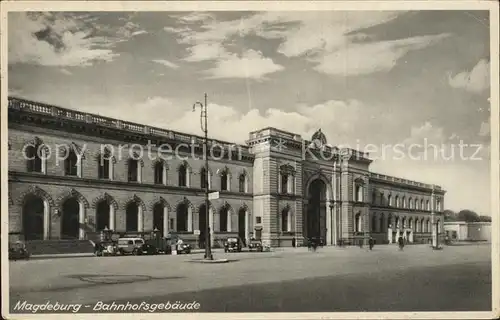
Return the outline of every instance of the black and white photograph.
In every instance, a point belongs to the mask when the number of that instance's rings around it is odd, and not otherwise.
[[[357,2],[350,1],[174,2],[8,2],[2,2],[1,188],[2,224],[2,315],[6,318],[106,315],[144,317],[154,316],[228,319],[429,318],[498,318],[499,209],[498,4],[494,1],[415,1]]]

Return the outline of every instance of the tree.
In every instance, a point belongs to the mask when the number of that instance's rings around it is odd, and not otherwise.
[[[491,216],[480,215],[479,217],[479,221],[484,222],[490,222],[492,221]]]
[[[479,216],[477,213],[471,210],[469,210],[465,209],[467,210],[462,210],[458,213],[457,218],[457,220],[461,221],[470,222],[478,222],[480,221]]]
[[[443,213],[444,217],[444,221],[456,221],[457,219],[457,214],[452,210],[444,210]]]

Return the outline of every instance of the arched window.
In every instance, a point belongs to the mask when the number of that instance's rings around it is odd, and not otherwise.
[[[243,173],[239,175],[239,192],[245,193],[247,192],[246,175]]]
[[[78,158],[75,151],[73,150],[69,150],[66,158],[64,162],[65,168],[64,167],[65,175],[68,176],[78,176]]]
[[[363,179],[356,179],[355,183],[355,189],[354,187],[355,195],[354,193],[355,201],[358,202],[363,202],[364,200],[364,182],[361,180]]]
[[[372,217],[371,227],[371,231],[374,232],[378,231],[377,230],[377,218],[375,214]]]
[[[362,223],[361,214],[359,213],[358,212],[355,216],[354,227],[355,225],[355,232],[360,233],[358,232],[362,232]]]
[[[389,229],[390,228],[394,229],[393,218],[391,214],[389,214],[388,219],[387,225]]]
[[[159,161],[155,163],[154,168],[154,183],[157,184],[166,184],[164,173],[165,168],[163,167],[165,166],[163,162]]]
[[[389,193],[388,198],[388,206],[392,206],[393,205],[392,201],[392,197]]]
[[[421,210],[425,210],[424,203],[424,199],[421,199],[420,202],[420,208]]]
[[[376,205],[377,199],[376,195],[376,191],[374,190],[372,193],[372,204]]]
[[[419,203],[418,199],[415,199],[415,209],[418,210],[419,210]]]
[[[395,228],[398,229],[400,228],[400,221],[399,217],[395,217]]]
[[[178,171],[178,186],[181,187],[188,187],[188,166],[184,163],[180,165]]]
[[[25,159],[27,159],[27,171],[32,172],[45,173],[45,149],[43,145],[40,141],[36,141],[26,146],[25,147]]]
[[[431,201],[427,200],[426,205],[426,210],[429,211],[431,210],[430,206],[430,202]]]
[[[410,196],[409,201],[409,209],[413,209],[413,200]]]
[[[380,200],[379,204],[382,206],[385,205],[384,200],[384,194],[382,193],[380,193],[379,198],[380,196]]]
[[[396,195],[395,199],[396,205],[396,207],[400,207],[400,201],[399,196]]]
[[[406,229],[407,225],[407,221],[406,217],[403,217],[402,220],[402,225],[403,229]]]
[[[98,175],[99,179],[111,179],[112,175],[112,174],[111,154],[108,149],[105,149],[103,153],[98,156]]]
[[[200,171],[200,187],[201,189],[205,189],[209,187],[208,178],[207,170],[204,166]]]
[[[226,168],[220,172],[220,179],[221,191],[230,191],[230,174],[228,169]]]
[[[406,198],[403,196],[402,199],[402,206],[403,208],[407,208]]]
[[[129,159],[128,162],[128,181],[131,182],[139,182],[139,161],[134,159]]]
[[[295,168],[288,164],[286,164],[279,167],[279,182],[278,189],[279,187],[279,192],[285,194],[293,194],[294,192],[294,186]]]
[[[440,199],[437,199],[436,204],[436,211],[439,212],[441,211],[441,203]]]
[[[188,214],[189,216],[188,210],[188,206],[186,203],[182,203],[177,206],[176,213],[176,231],[180,232],[184,232],[188,231]]]
[[[286,208],[282,210],[281,215],[281,231],[283,232],[287,232],[291,231],[291,227],[290,210],[287,208]]]
[[[227,232],[228,230],[228,223],[230,218],[229,215],[229,211],[227,207],[222,207],[219,212],[219,230],[222,232]]]
[[[384,224],[384,216],[383,212],[380,216],[379,221],[379,232],[385,232],[386,230]]]

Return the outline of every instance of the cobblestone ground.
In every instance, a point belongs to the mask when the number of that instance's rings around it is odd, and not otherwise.
[[[202,258],[201,254],[180,256],[149,256],[69,258],[10,262],[10,303],[12,308],[19,300],[34,303],[54,302],[65,303],[80,303],[90,306],[81,310],[92,313],[92,307],[97,301],[116,302],[155,303],[180,301],[184,302],[199,301],[200,311],[223,312],[323,311],[427,311],[491,310],[491,247],[487,245],[475,245],[446,247],[442,250],[431,250],[428,246],[420,245],[408,246],[402,251],[398,251],[397,246],[376,246],[373,251],[355,247],[341,248],[325,247],[314,253],[303,249],[295,249],[264,253],[216,253],[215,258],[228,258],[235,261],[223,264],[204,264],[189,262],[194,258]]]

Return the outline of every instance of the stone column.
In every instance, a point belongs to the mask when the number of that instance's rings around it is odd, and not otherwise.
[[[81,155],[77,155],[77,176],[81,178],[82,176],[82,157]]]
[[[193,230],[193,221],[192,208],[190,207],[188,207],[188,211],[187,224],[187,230],[188,232],[192,232]]]
[[[47,200],[43,200],[44,208],[44,218],[43,222],[44,224],[43,228],[44,232],[43,237],[44,240],[48,240],[49,239],[50,231],[50,210],[49,205]],[[43,159],[42,162],[43,164]]]
[[[387,235],[389,244],[393,243],[392,242],[392,235],[393,231],[391,226],[389,226],[387,230]]]
[[[109,180],[114,180],[114,164],[112,158],[113,160],[112,156],[108,161],[109,161]]]
[[[140,184],[142,181],[142,167],[140,162],[137,162],[137,179]]]
[[[143,232],[143,211],[142,206],[138,204],[138,232]]]
[[[227,223],[226,221],[227,227],[226,225],[227,232],[231,232],[232,231],[231,226],[232,228],[232,212],[228,210],[227,211]]]
[[[249,215],[248,210],[245,210],[245,241],[248,246],[249,240],[249,217],[250,219]]]
[[[167,237],[169,230],[169,215],[168,208],[165,206],[163,209],[163,237]]]
[[[167,164],[163,163],[162,170],[162,179],[163,185],[167,185],[167,172],[166,165]]]
[[[109,213],[110,211],[109,220],[109,229],[114,231],[115,229],[115,209],[113,205],[111,204],[109,204]]]
[[[82,202],[80,200],[79,203],[79,238],[80,240],[84,240],[85,238],[85,228],[84,230],[85,222],[85,218],[86,214],[84,206]]]

